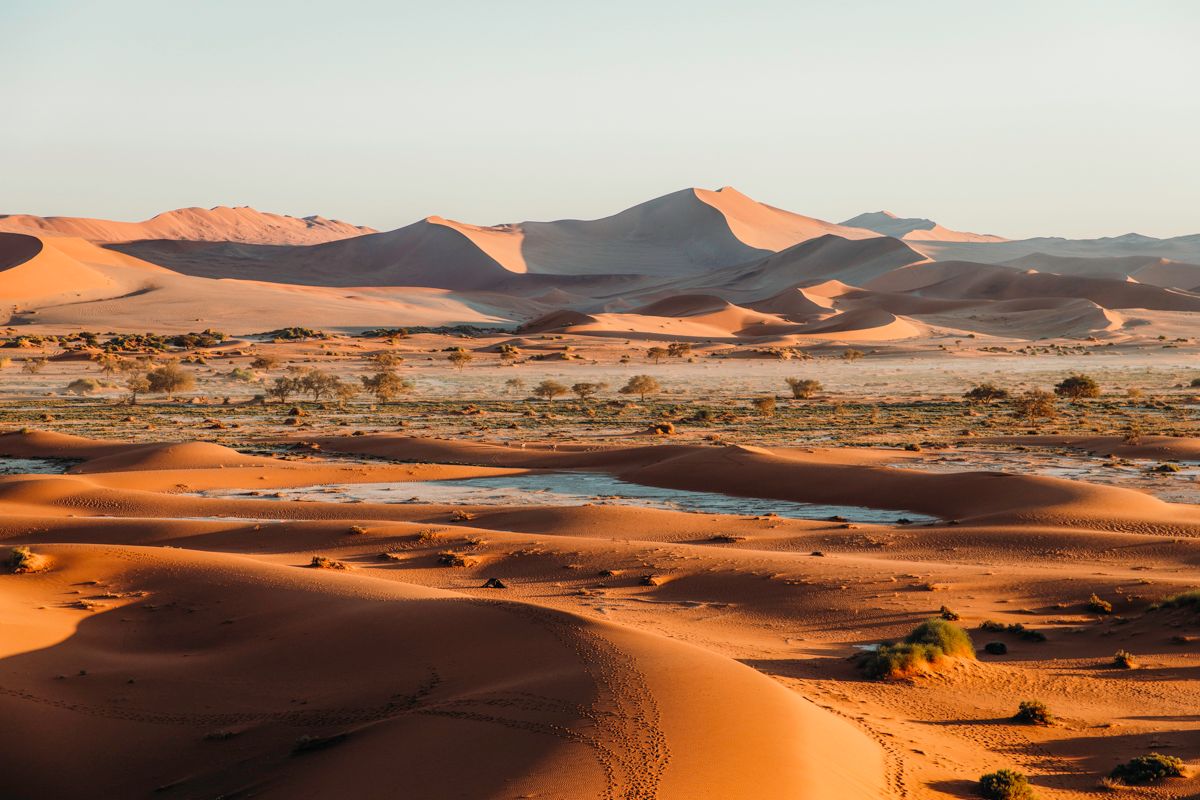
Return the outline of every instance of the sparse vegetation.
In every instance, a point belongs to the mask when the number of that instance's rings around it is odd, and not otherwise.
[[[751,405],[760,416],[774,416],[776,409],[776,399],[773,395],[755,398],[751,401]]]
[[[549,403],[553,403],[554,399],[559,396],[566,394],[570,390],[566,385],[554,380],[547,379],[540,382],[532,391],[534,396],[545,400]]]
[[[1135,657],[1131,652],[1121,649],[1114,655],[1113,664],[1114,666],[1121,669],[1136,669],[1139,665]]]
[[[657,380],[651,376],[647,375],[635,375],[618,391],[622,394],[634,394],[639,395],[644,404],[647,395],[654,394],[661,391],[661,386]]]
[[[32,552],[28,546],[18,546],[11,549],[6,565],[13,573],[20,574],[38,571],[43,568],[45,561],[43,557]]]
[[[1051,393],[1038,389],[1031,389],[1012,399],[1017,415],[1032,422],[1038,419],[1054,417],[1057,413],[1054,397]]]
[[[973,404],[984,405],[988,405],[994,402],[1006,400],[1009,398],[1009,392],[990,383],[984,383],[976,386],[971,389],[964,394],[964,398],[969,402]]]
[[[1002,769],[983,775],[979,781],[979,793],[986,800],[1034,800],[1035,796],[1026,776],[1022,773],[1009,769]]]
[[[934,618],[921,623],[899,644],[885,643],[880,645],[876,651],[866,653],[859,664],[869,678],[883,679],[904,677],[924,672],[950,657],[975,658],[975,649],[968,634],[961,628],[943,619]]]
[[[364,390],[374,395],[378,402],[390,402],[412,391],[414,387],[413,382],[401,377],[393,371],[385,370],[369,376],[362,376],[360,380]]]
[[[1069,376],[1055,386],[1054,393],[1060,396],[1074,401],[1086,398],[1095,398],[1100,396],[1100,387],[1094,379],[1086,375],[1080,374]]]
[[[195,384],[195,378],[189,371],[185,370],[177,364],[170,363],[149,371],[146,375],[149,393],[165,394],[168,399],[173,399],[175,394],[193,388]]]
[[[1018,712],[1014,715],[1013,720],[1024,724],[1047,725],[1053,724],[1054,719],[1045,703],[1037,700],[1020,701]]]
[[[474,359],[473,353],[461,347],[457,347],[450,352],[447,358],[455,368],[461,370]]]
[[[795,377],[789,377],[785,380],[791,390],[794,399],[810,399],[817,393],[824,389],[820,381],[813,379],[803,379]]]
[[[1136,757],[1114,768],[1110,774],[1110,778],[1123,784],[1133,786],[1157,783],[1171,777],[1184,777],[1184,763],[1180,758],[1154,753]]]
[[[309,566],[312,568],[338,570],[346,570],[350,567],[343,562],[318,555],[313,555]]]
[[[1094,613],[1105,614],[1112,614],[1113,608],[1111,603],[1101,598],[1097,594],[1092,593],[1088,601],[1087,606],[1088,610]]]

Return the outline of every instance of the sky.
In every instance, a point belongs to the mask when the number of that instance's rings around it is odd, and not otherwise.
[[[807,2],[803,0],[542,2],[275,1],[0,0],[0,209],[0,213],[58,214],[135,220],[183,206],[245,205],[292,215],[318,214],[389,230],[435,214],[480,224],[546,219],[601,217],[680,188],[733,186],[764,203],[834,221],[876,209],[932,218],[949,227],[1016,237],[1200,234],[1200,3],[1189,0],[1074,0]]]

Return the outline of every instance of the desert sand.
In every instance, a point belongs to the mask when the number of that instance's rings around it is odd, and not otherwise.
[[[979,776],[1003,768],[1025,773],[1041,800],[1200,797],[1197,571],[1200,543],[1200,265],[1193,239],[1012,240],[877,211],[834,224],[757,202],[731,188],[679,190],[603,219],[479,225],[434,216],[388,231],[232,209],[172,211],[143,223],[13,215],[0,224],[0,697],[6,797],[635,799],[962,798],[977,796]],[[870,666],[931,618],[971,637],[965,649],[876,675]],[[1113,767],[1152,752],[1182,758],[1182,775],[1136,788],[1111,783]],[[1051,725],[1014,720],[1021,701],[1045,703]],[[1092,389],[1071,397],[1068,377],[1087,376]]]

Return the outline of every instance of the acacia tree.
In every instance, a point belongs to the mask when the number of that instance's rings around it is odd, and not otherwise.
[[[297,380],[297,390],[310,394],[314,402],[318,402],[323,399],[334,396],[341,381],[335,376],[328,372],[315,368],[308,368],[301,373]]]
[[[581,401],[588,401],[607,386],[603,383],[583,382],[572,384],[571,389]]]
[[[170,363],[151,370],[147,373],[148,389],[151,393],[165,394],[168,400],[173,399],[176,393],[190,389],[195,385],[195,379],[191,372],[185,370],[175,363]]]
[[[268,395],[276,399],[282,403],[286,403],[290,396],[300,391],[299,380],[292,377],[277,377],[272,384],[267,390]]]
[[[361,376],[361,382],[364,389],[375,396],[378,402],[389,402],[404,394],[408,393],[414,388],[414,384],[391,371],[383,371],[371,376]]]
[[[132,406],[137,404],[139,394],[145,393],[149,392],[151,388],[150,383],[146,376],[140,372],[130,372],[125,381],[125,387],[129,392],[129,402]]]
[[[634,394],[639,395],[644,404],[647,395],[656,393],[661,391],[661,386],[657,380],[651,376],[647,375],[635,375],[618,391],[622,394]]]
[[[447,358],[456,369],[462,369],[473,360],[473,356],[470,352],[460,347],[450,352]]]
[[[688,342],[673,342],[668,345],[668,356],[680,358],[691,354],[692,349],[692,345]]]
[[[669,349],[658,346],[647,349],[647,357],[657,365],[662,359],[669,356]]]
[[[534,396],[545,399],[549,403],[553,403],[555,397],[565,394],[569,391],[568,387],[563,384],[553,380],[542,380],[533,390]]]
[[[525,388],[525,381],[519,377],[514,377],[506,380],[504,385],[506,390],[512,393],[516,393],[519,392]]]

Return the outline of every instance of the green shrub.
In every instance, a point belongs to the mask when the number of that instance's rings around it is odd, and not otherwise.
[[[1111,770],[1110,777],[1127,785],[1138,785],[1158,782],[1169,777],[1183,777],[1183,762],[1180,758],[1155,753],[1137,757]]]
[[[1151,607],[1151,611],[1163,608],[1187,608],[1200,609],[1200,589],[1187,591],[1166,597],[1157,604]]]
[[[860,664],[867,677],[874,679],[901,677],[920,672],[948,657],[974,658],[975,651],[969,635],[961,628],[943,619],[935,618],[921,623],[900,643],[883,643],[873,652],[866,654]]]
[[[1027,724],[1048,725],[1052,724],[1054,720],[1047,706],[1040,701],[1034,700],[1020,701],[1018,712],[1014,715],[1013,720]]]
[[[986,774],[981,777],[979,783],[980,795],[988,800],[1032,800],[1035,796],[1025,774],[1009,769],[1002,769],[995,772]]]

